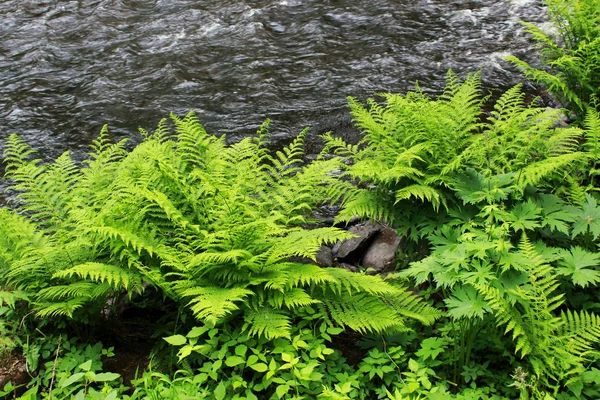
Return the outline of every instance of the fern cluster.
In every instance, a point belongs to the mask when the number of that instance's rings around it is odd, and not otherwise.
[[[551,187],[555,180],[562,181],[573,166],[586,158],[578,145],[585,133],[577,128],[555,128],[554,124],[560,117],[561,111],[526,105],[520,84],[509,90],[497,100],[489,117],[484,121],[482,106],[487,99],[481,95],[479,74],[469,75],[463,83],[450,70],[447,86],[443,94],[436,99],[430,99],[420,91],[410,92],[406,95],[384,94],[385,105],[369,99],[366,107],[351,97],[350,106],[356,124],[364,131],[364,139],[358,146],[351,146],[336,138],[326,136],[327,148],[348,159],[351,164],[347,169],[348,175],[370,186],[347,199],[338,219],[347,220],[356,215],[383,220],[409,227],[414,232],[421,229],[415,226],[428,223],[423,218],[422,208],[430,204],[433,209],[429,214],[437,215],[440,208],[446,211],[458,204],[454,193],[460,186],[472,181],[469,169],[475,170],[487,181],[472,184],[499,185],[511,185],[511,191],[522,195],[528,186]]]
[[[574,312],[568,309],[560,311],[557,316],[557,311],[565,302],[562,294],[558,294],[559,280],[548,261],[536,249],[524,234],[518,254],[522,257],[522,264],[527,275],[527,280],[508,289],[503,290],[485,285],[477,285],[478,291],[483,294],[493,310],[498,324],[504,327],[507,334],[511,332],[515,345],[515,351],[527,359],[540,387],[552,388],[555,396],[563,385],[578,381],[586,370],[585,365],[598,359],[600,355],[594,346],[600,335],[600,317],[586,311]]]
[[[545,85],[582,121],[589,107],[599,109],[600,81],[600,4],[594,0],[546,0],[550,18],[557,31],[557,35],[547,33],[533,24],[524,22],[525,27],[539,45],[544,69],[534,68],[527,63],[513,56],[507,58],[523,71],[527,77]]]
[[[111,145],[105,128],[94,143],[90,159],[79,167],[66,152],[51,165],[43,165],[33,158],[34,152],[17,136],[11,136],[6,144],[5,159],[8,177],[19,194],[15,200],[24,216],[2,209],[7,219],[15,223],[2,225],[2,285],[28,292],[32,308],[42,317],[61,316],[80,317],[82,313],[99,313],[111,296],[137,296],[150,284],[187,308],[200,320],[212,325],[242,317],[248,332],[269,338],[287,337],[299,309],[311,307],[330,323],[363,332],[377,332],[406,329],[407,318],[431,323],[440,313],[421,302],[401,285],[375,277],[290,261],[295,257],[313,258],[322,245],[350,238],[350,234],[338,228],[328,227],[308,229],[314,207],[346,199],[355,190],[351,184],[337,178],[335,171],[342,169],[342,159],[334,158],[303,164],[304,131],[288,146],[275,153],[268,149],[267,121],[257,135],[232,145],[207,133],[191,112],[185,118],[171,117],[173,130],[165,119],[153,134],[143,131],[144,141],[129,153],[122,142]]]
[[[325,137],[328,147],[347,160],[346,174],[360,183],[362,189],[346,199],[338,219],[347,220],[356,215],[389,221],[419,245],[408,249],[413,260],[399,275],[412,280],[418,287],[429,286],[440,294],[449,317],[447,324],[455,336],[451,340],[460,344],[455,350],[453,380],[460,380],[460,371],[471,363],[471,349],[477,333],[493,326],[493,318],[513,336],[513,350],[524,362],[535,378],[538,393],[559,391],[579,380],[587,362],[597,358],[593,349],[598,340],[598,316],[570,306],[560,294],[559,285],[569,294],[589,290],[591,299],[599,281],[594,243],[600,234],[596,221],[598,206],[591,193],[595,190],[599,117],[597,112],[589,110],[583,128],[558,126],[562,111],[526,104],[520,85],[506,91],[496,102],[488,115],[484,115],[479,75],[469,75],[463,83],[450,71],[446,91],[436,99],[431,99],[418,90],[405,95],[385,94],[384,105],[370,99],[366,107],[351,97],[350,106],[356,123],[364,132],[364,141],[353,147],[330,135]]]

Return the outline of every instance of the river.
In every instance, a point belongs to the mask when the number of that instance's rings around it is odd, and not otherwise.
[[[137,127],[152,128],[171,111],[182,114],[195,109],[208,130],[216,134],[230,133],[233,140],[254,131],[266,117],[271,117],[274,140],[283,140],[312,124],[314,133],[350,130],[345,96],[352,95],[363,99],[379,91],[406,92],[418,81],[424,89],[438,93],[443,86],[445,73],[450,68],[461,74],[482,69],[485,88],[495,93],[522,80],[502,58],[510,53],[532,60],[532,44],[517,21],[543,22],[544,11],[539,1],[517,0],[413,0],[327,1],[305,0],[246,1],[156,0],[80,0],[76,1],[4,0],[0,4],[0,143],[11,133],[19,133],[39,151],[43,159],[52,159],[69,148],[80,158],[103,124],[108,123],[115,136],[137,138]]]

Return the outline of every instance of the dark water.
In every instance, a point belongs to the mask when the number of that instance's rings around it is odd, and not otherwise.
[[[345,95],[364,98],[378,91],[406,92],[418,79],[422,87],[437,92],[443,85],[445,71],[450,68],[460,73],[482,69],[485,86],[492,91],[510,86],[521,79],[502,59],[510,53],[530,59],[531,47],[517,20],[541,21],[544,12],[536,0],[374,0],[361,2],[336,0],[214,1],[190,0],[82,0],[76,1],[4,0],[0,1],[0,141],[17,131],[48,159],[69,148],[80,156],[105,122],[116,136],[136,137],[138,127],[154,128],[158,120],[172,111],[182,114],[193,108],[211,132],[243,135],[254,131],[266,116],[273,118],[272,131],[276,138],[285,138],[310,124],[317,131],[343,129],[347,124]]]

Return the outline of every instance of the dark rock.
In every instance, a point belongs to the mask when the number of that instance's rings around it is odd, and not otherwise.
[[[330,247],[323,245],[316,255],[316,261],[317,265],[324,267],[329,267],[333,266],[333,260],[334,262],[332,250]]]
[[[329,267],[333,266],[334,261],[332,252],[331,248],[323,244],[320,249],[315,255],[316,261],[310,258],[297,256],[289,257],[287,261],[300,263],[305,264],[316,264],[322,267]]]
[[[385,227],[376,236],[362,258],[361,266],[374,269],[378,273],[379,273],[393,269],[395,265],[395,258],[396,252],[401,241],[401,237],[397,235],[396,231],[389,227]]]
[[[358,236],[358,237],[336,243],[333,248],[333,256],[339,260],[353,261],[357,261],[357,255],[367,248],[368,248],[371,239],[382,230],[382,226],[372,222],[370,222],[365,224],[352,226],[348,231]]]
[[[357,272],[360,270],[355,266],[350,264],[344,263],[338,263],[340,264],[336,264],[336,267],[345,269],[351,272]]]

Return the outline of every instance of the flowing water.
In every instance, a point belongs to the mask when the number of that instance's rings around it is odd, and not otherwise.
[[[116,137],[137,137],[137,127],[154,128],[159,120],[172,111],[180,115],[195,109],[208,130],[216,134],[231,133],[234,139],[253,132],[267,116],[273,120],[272,130],[275,140],[284,140],[311,124],[315,133],[349,129],[345,96],[352,95],[363,99],[380,91],[405,92],[418,80],[423,88],[434,92],[443,87],[445,72],[450,68],[461,74],[482,69],[485,88],[495,92],[522,80],[502,58],[510,53],[532,60],[532,45],[518,23],[520,19],[541,23],[544,12],[538,0],[372,0],[363,2],[336,0],[213,1],[199,0],[1,0],[0,5],[0,142],[12,133],[19,133],[49,160],[69,148],[79,157],[106,122]]]

